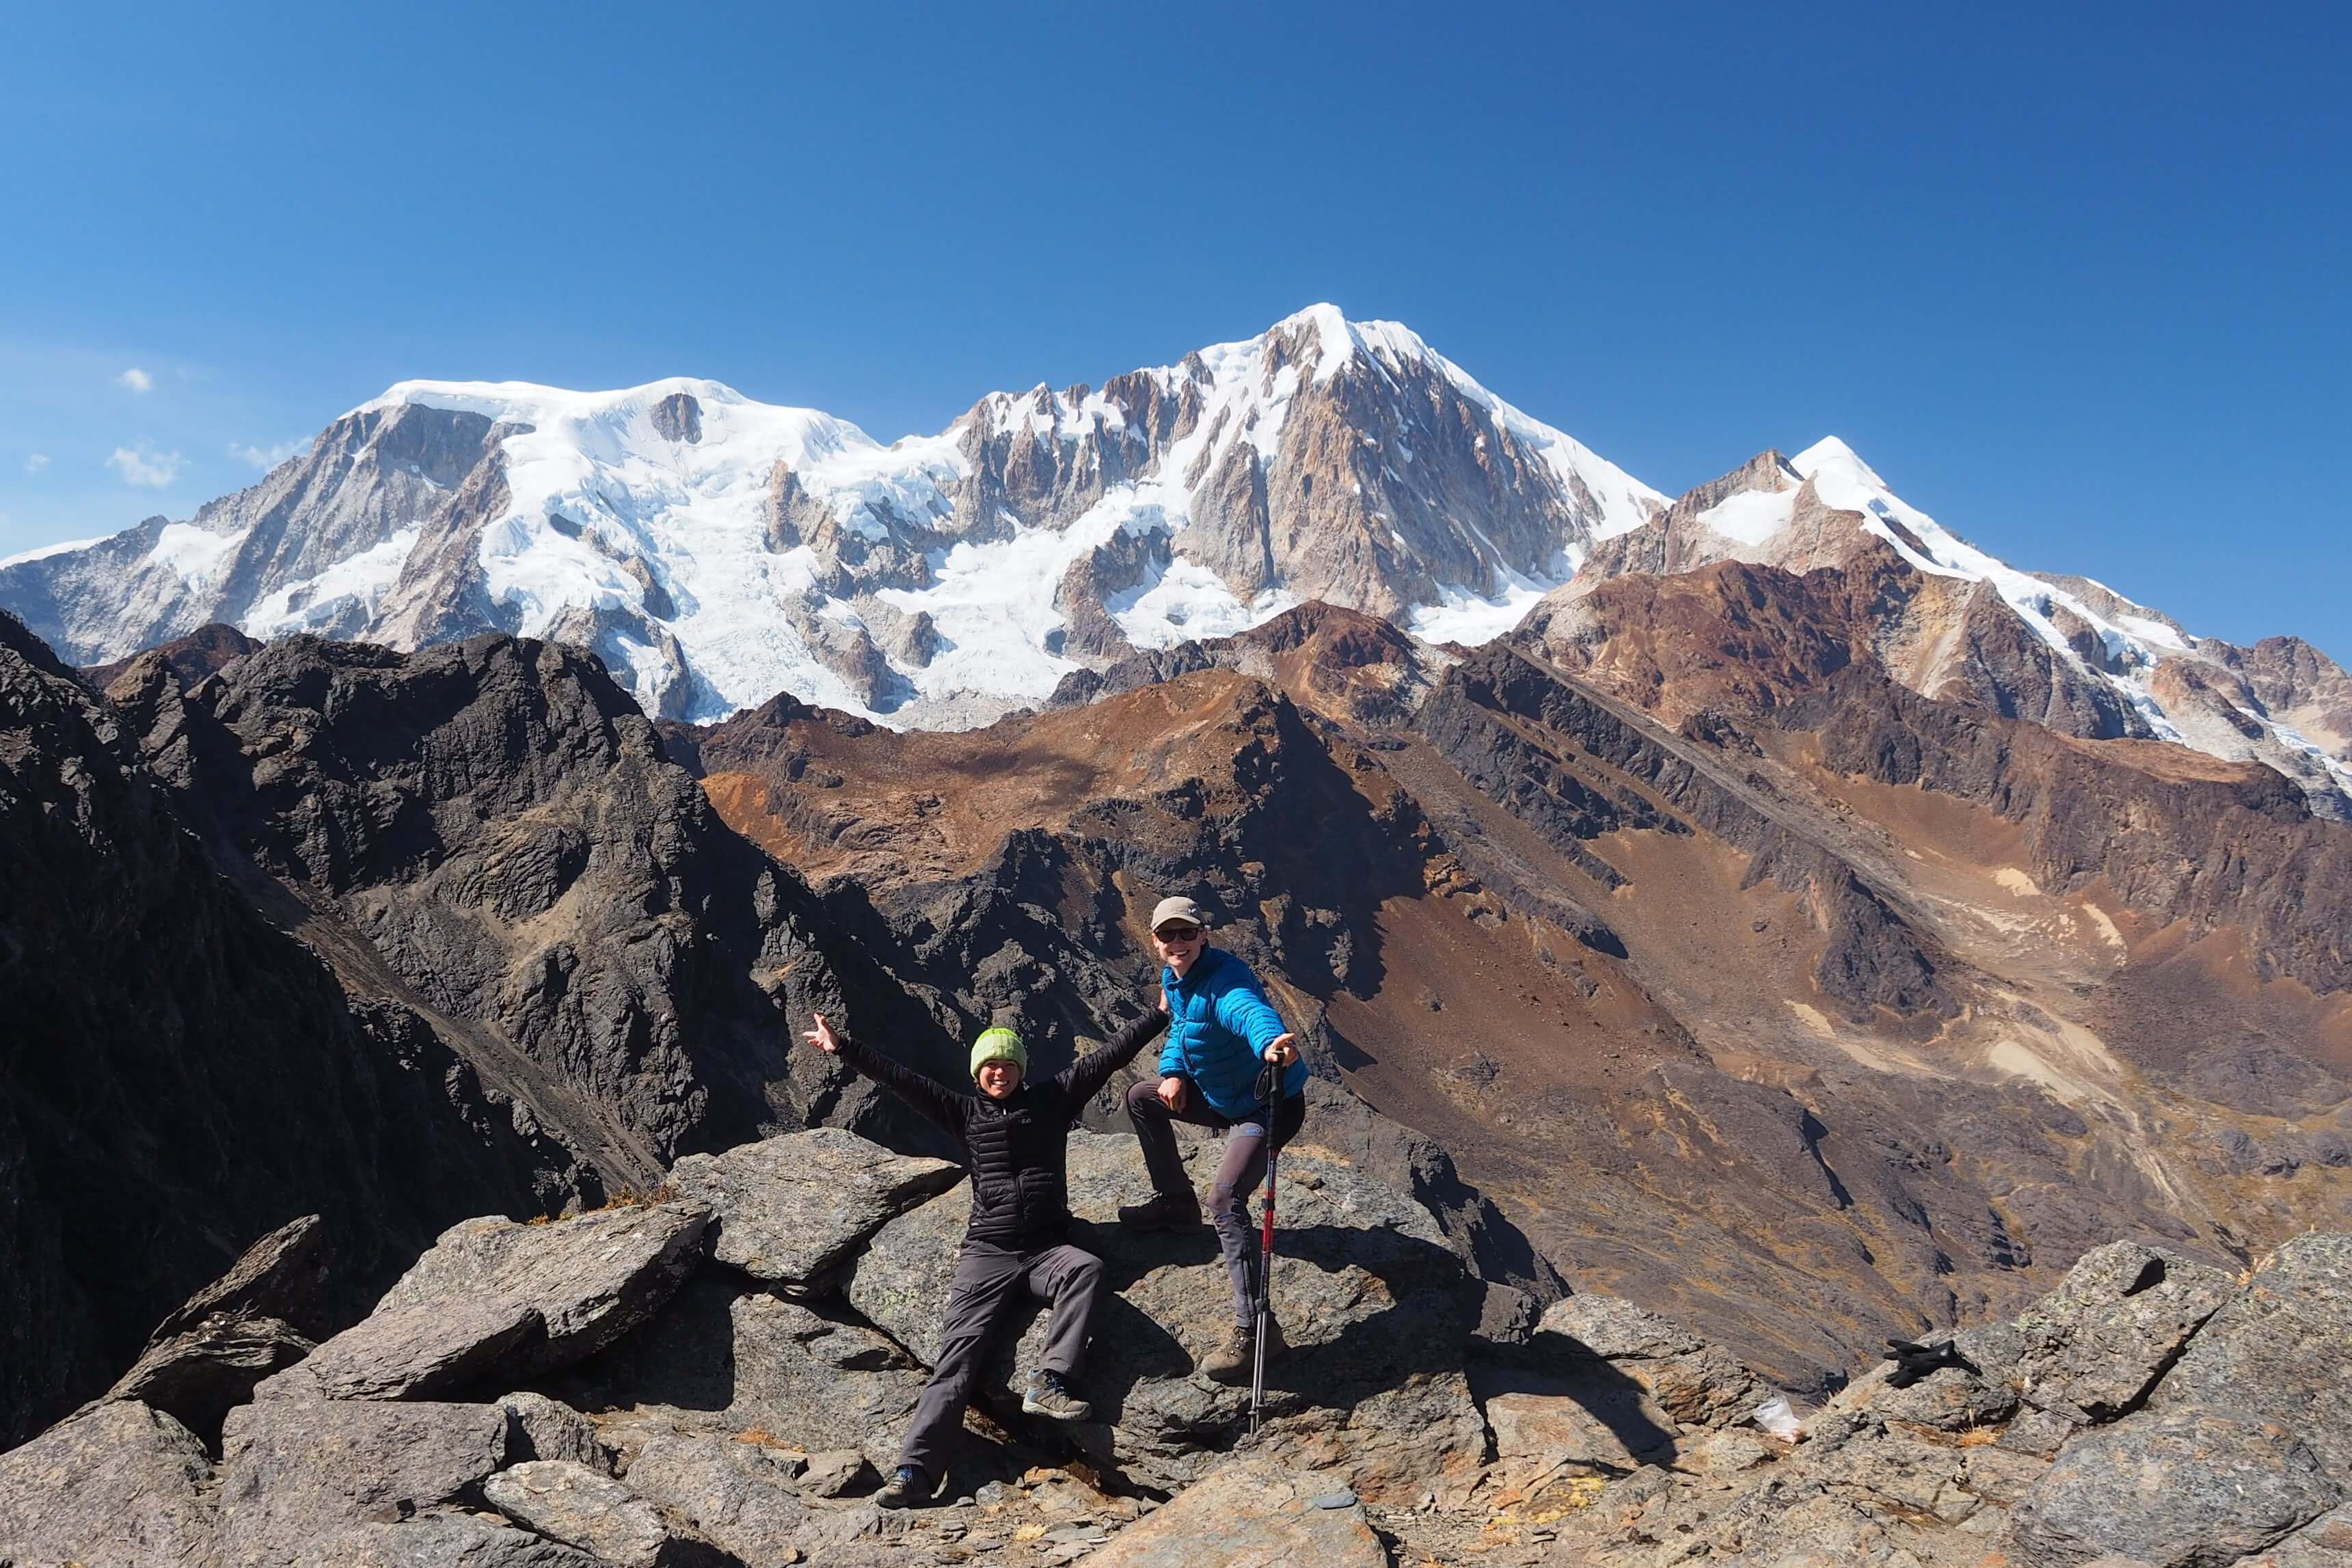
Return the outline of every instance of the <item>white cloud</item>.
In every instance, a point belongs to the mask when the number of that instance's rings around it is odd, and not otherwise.
[[[153,379],[150,373],[138,367],[132,367],[125,370],[116,378],[119,384],[135,392],[143,394],[152,390]]]
[[[28,473],[38,473],[49,466],[51,459],[47,454],[36,452],[28,455],[25,462],[25,471]]]
[[[106,462],[106,466],[115,469],[127,484],[138,487],[163,488],[173,482],[184,465],[180,452],[158,454],[144,442],[136,448],[117,447]]]
[[[231,443],[226,449],[230,457],[245,461],[257,469],[269,470],[305,449],[307,444],[299,440],[287,440],[265,448],[254,445]]]

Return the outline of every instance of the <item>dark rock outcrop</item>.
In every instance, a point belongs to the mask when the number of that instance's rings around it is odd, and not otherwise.
[[[528,1213],[580,1187],[569,1152],[529,1129],[431,1026],[397,1001],[354,1005],[320,954],[270,924],[222,863],[189,833],[117,719],[13,620],[0,616],[0,877],[11,892],[0,917],[0,980],[10,1018],[0,1057],[0,1436],[24,1436],[107,1386],[138,1356],[156,1321],[292,1215],[317,1211],[343,1254],[339,1286],[326,1295],[291,1278],[243,1295],[230,1284],[216,1305],[250,1305],[315,1332],[350,1316],[425,1237],[489,1203]]]

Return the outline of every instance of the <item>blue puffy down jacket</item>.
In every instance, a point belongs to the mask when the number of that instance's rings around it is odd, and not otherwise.
[[[1207,947],[1181,981],[1164,966],[1161,979],[1170,1005],[1170,1033],[1158,1064],[1162,1076],[1180,1075],[1190,1079],[1212,1107],[1232,1121],[1247,1120],[1261,1109],[1255,1091],[1264,1050],[1286,1029],[1265,994],[1261,983],[1245,962],[1221,949]],[[1303,1061],[1294,1061],[1283,1074],[1283,1098],[1301,1092],[1307,1074]]]

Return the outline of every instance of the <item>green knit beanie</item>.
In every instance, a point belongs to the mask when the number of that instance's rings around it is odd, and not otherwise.
[[[990,1060],[1009,1060],[1020,1068],[1025,1079],[1028,1063],[1026,1047],[1013,1030],[1000,1026],[990,1028],[980,1035],[971,1048],[970,1056],[970,1071],[975,1080],[982,1066]]]

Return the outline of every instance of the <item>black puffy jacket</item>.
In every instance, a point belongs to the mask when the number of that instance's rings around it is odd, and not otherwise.
[[[1167,1017],[1156,1011],[1122,1029],[1111,1042],[1048,1080],[1024,1082],[1001,1104],[971,1089],[953,1089],[844,1036],[838,1039],[840,1059],[848,1067],[894,1090],[914,1109],[964,1142],[970,1153],[973,1197],[966,1236],[1009,1247],[1025,1247],[1055,1237],[1067,1226],[1066,1143],[1068,1131],[1095,1094],[1166,1026]]]

